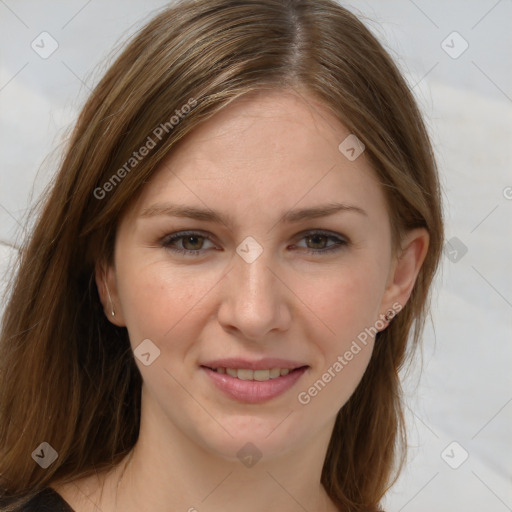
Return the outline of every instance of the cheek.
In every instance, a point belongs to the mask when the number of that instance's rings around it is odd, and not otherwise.
[[[376,283],[382,282],[382,278],[376,268],[371,269],[362,264],[360,267],[351,266],[350,271],[334,273],[319,286],[304,286],[302,292],[321,322],[316,322],[315,332],[311,334],[319,354],[316,365],[300,390],[297,398],[299,410],[304,405],[308,414],[320,416],[328,410],[333,417],[350,398],[364,374],[372,354],[374,342],[372,328],[378,318],[378,310],[380,303],[380,296],[376,289]]]
[[[365,261],[361,258],[356,264],[340,265],[338,269],[334,269],[321,278],[302,279],[296,290],[305,303],[323,324],[324,332],[331,341],[328,346],[333,347],[332,340],[336,340],[336,345],[342,344],[355,336],[367,327],[373,325],[378,317],[380,304],[385,285],[385,277],[382,268],[369,260]]]
[[[202,272],[200,277],[189,269],[172,267],[160,261],[148,262],[148,256],[127,260],[118,267],[118,289],[127,328],[133,345],[137,345],[137,341],[148,338],[154,340],[158,346],[164,346],[164,342],[172,338],[175,344],[175,348],[179,347],[180,331],[185,326],[191,323],[190,318],[201,311],[201,303],[216,282],[215,276]]]
[[[376,322],[379,318],[381,300],[387,276],[385,262],[373,253],[367,252],[348,259],[336,269],[331,271],[322,278],[302,281],[300,295],[318,318],[315,324],[315,331],[310,334],[321,356],[317,361],[317,365],[308,380],[303,403],[321,394],[321,398],[315,399],[316,408],[336,404],[333,410],[339,409],[350,397],[363,375],[372,354]]]

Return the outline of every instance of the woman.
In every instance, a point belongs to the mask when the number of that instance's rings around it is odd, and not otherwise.
[[[95,89],[81,113],[60,168],[23,250],[4,316],[1,338],[0,459],[4,510],[200,511],[265,510],[375,511],[403,462],[404,434],[398,371],[420,337],[443,238],[439,183],[431,145],[413,96],[388,54],[356,17],[331,0],[201,0],[180,2],[163,11],[138,32]]]

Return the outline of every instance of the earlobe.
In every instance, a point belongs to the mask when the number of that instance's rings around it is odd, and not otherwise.
[[[425,259],[428,250],[429,242],[429,236],[428,231],[424,228],[416,228],[406,233],[401,242],[401,247],[387,287],[383,302],[383,309],[389,309],[392,304],[397,303],[404,307],[410,296],[422,265]]]
[[[115,275],[113,267],[104,265],[98,262],[95,268],[95,279],[99,295],[105,314],[111,323],[118,326],[125,326],[121,309],[118,302],[117,288],[115,282]]]

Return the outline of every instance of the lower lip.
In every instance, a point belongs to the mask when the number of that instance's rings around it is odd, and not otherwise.
[[[291,388],[306,371],[309,367],[303,367],[293,371],[286,375],[265,381],[243,380],[224,374],[219,373],[206,367],[200,367],[212,380],[215,385],[228,396],[240,402],[253,403],[261,403],[272,399],[284,393]]]

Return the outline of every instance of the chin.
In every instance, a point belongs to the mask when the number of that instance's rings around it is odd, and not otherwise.
[[[203,448],[219,457],[231,462],[240,461],[247,456],[251,456],[255,459],[269,460],[291,451],[301,445],[308,437],[308,432],[312,429],[302,422],[300,427],[294,423],[296,413],[290,410],[283,410],[281,415],[264,418],[255,414],[251,416],[245,415],[234,415],[230,417],[217,417],[220,424],[215,430],[210,430],[206,436],[199,432],[197,441]]]

